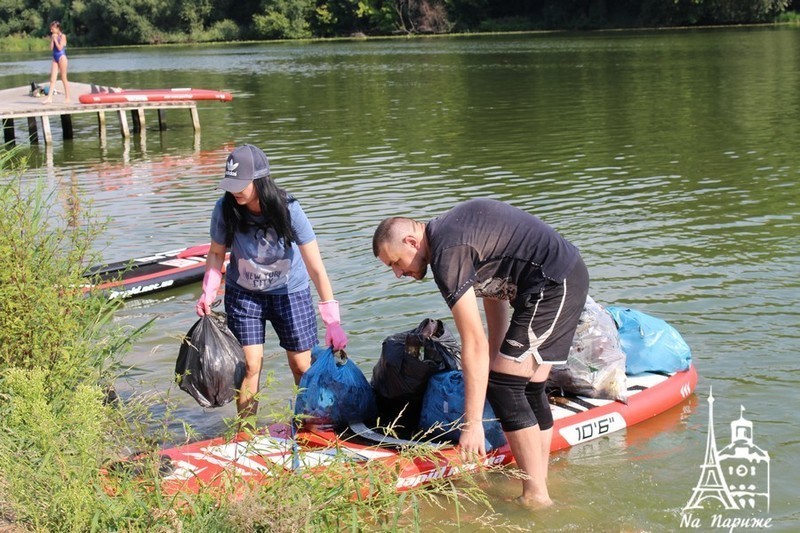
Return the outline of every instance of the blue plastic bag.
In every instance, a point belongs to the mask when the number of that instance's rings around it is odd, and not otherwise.
[[[649,371],[654,372],[673,372],[687,370],[691,363],[691,350],[678,332],[671,326],[663,320],[633,309],[618,307],[607,307],[615,321],[619,330],[621,346],[626,355],[626,373],[631,375]]]
[[[374,418],[377,412],[374,394],[370,385],[363,373],[347,356],[344,351],[333,352],[331,348],[322,348],[316,345],[312,350],[312,364],[302,377],[299,384],[300,391],[296,397],[295,412],[301,423],[314,425],[328,429],[340,429],[351,423],[366,421]]]
[[[463,422],[464,408],[464,387],[463,372],[459,370],[451,370],[435,374],[429,379],[423,400],[420,418],[419,427],[424,434],[423,439],[430,438],[437,440],[447,440],[457,443],[460,437],[459,425]],[[505,445],[506,441],[502,428],[487,400],[484,407],[483,418],[486,451]]]

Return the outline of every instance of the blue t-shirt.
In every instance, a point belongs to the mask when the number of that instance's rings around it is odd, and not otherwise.
[[[298,201],[291,199],[288,204],[292,227],[297,237],[297,241],[287,248],[284,244],[283,239],[279,240],[274,229],[270,228],[266,232],[254,224],[250,225],[247,232],[235,231],[230,251],[230,262],[226,272],[225,284],[232,283],[245,290],[270,294],[287,294],[306,289],[309,283],[309,276],[298,247],[316,239],[313,229]],[[225,244],[226,234],[222,207],[224,196],[217,201],[212,214],[210,228],[211,240]],[[263,216],[246,213],[246,221],[253,223],[263,223]]]

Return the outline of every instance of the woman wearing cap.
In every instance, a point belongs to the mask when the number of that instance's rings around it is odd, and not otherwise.
[[[296,384],[310,365],[310,350],[317,342],[316,318],[310,292],[309,279],[313,282],[320,300],[318,307],[326,329],[325,342],[336,350],[343,349],[347,343],[347,337],[340,324],[339,308],[324,266],[313,229],[298,201],[270,179],[269,161],[263,151],[246,143],[232,151],[227,158],[224,177],[218,187],[227,192],[217,201],[212,213],[210,231],[212,242],[206,265],[202,294],[196,306],[197,314],[201,316],[209,313],[221,282],[221,270],[227,248],[231,251],[230,262],[225,275],[226,288],[224,298],[228,325],[243,347],[246,359],[246,375],[237,400],[237,409],[242,421],[257,413],[258,402],[255,396],[259,386],[265,336],[265,322],[270,321],[286,354]]]

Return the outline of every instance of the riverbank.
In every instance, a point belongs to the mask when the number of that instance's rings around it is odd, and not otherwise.
[[[178,33],[161,40],[157,43],[121,45],[106,45],[85,47],[95,49],[123,49],[141,47],[216,44],[238,45],[245,44],[311,43],[365,41],[397,40],[508,35],[529,35],[576,32],[598,33],[607,32],[631,32],[724,29],[746,27],[767,27],[800,26],[800,12],[791,12],[781,13],[773,22],[746,24],[688,25],[660,26],[604,27],[576,28],[545,28],[501,29],[485,31],[445,33],[407,33],[388,35],[368,35],[360,32],[348,35],[329,37],[319,37],[288,39],[239,39],[231,40],[222,38],[218,35],[209,35],[204,40],[201,36]],[[49,52],[49,42],[45,38],[26,35],[11,35],[0,38],[0,53],[23,52]],[[71,49],[80,49],[80,45],[70,44]]]
[[[18,155],[13,150],[0,153],[0,250],[0,301],[4,307],[0,318],[0,531],[272,531],[276,532],[354,530],[364,528],[419,529],[421,505],[445,505],[458,510],[470,502],[493,514],[487,498],[465,474],[457,491],[447,479],[401,495],[395,489],[395,479],[384,465],[368,463],[356,468],[346,455],[330,454],[324,470],[284,470],[277,464],[269,485],[249,488],[244,480],[197,494],[162,495],[161,461],[156,443],[171,439],[167,428],[171,417],[170,400],[144,392],[120,398],[112,387],[127,371],[121,360],[154,319],[136,329],[121,325],[113,319],[121,305],[101,294],[68,289],[85,284],[84,265],[96,262],[90,246],[103,226],[83,207],[74,184],[50,193],[40,184],[29,186],[19,179]],[[151,413],[156,404],[163,414],[157,422],[160,432],[153,432]],[[290,415],[284,409],[268,415],[288,423]],[[122,461],[133,454],[140,458],[135,464]]]

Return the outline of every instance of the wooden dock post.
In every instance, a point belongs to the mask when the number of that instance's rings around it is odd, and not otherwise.
[[[190,106],[190,110],[194,131],[196,132],[200,130],[200,126],[199,117],[196,106],[192,106],[191,108]]]
[[[118,112],[119,115],[121,131],[123,138],[130,138],[130,132],[126,114],[124,109],[120,109]]]
[[[14,123],[13,119],[4,118],[2,121],[4,140],[5,143],[15,143]]]
[[[101,141],[101,145],[105,145],[106,135],[106,120],[105,111],[98,111],[97,116],[98,120],[98,124],[99,136]]]
[[[164,131],[168,128],[167,127],[164,111],[163,109],[159,109],[157,110],[159,125],[159,131]]]
[[[139,133],[141,130],[141,125],[139,119],[140,118],[138,113],[136,109],[132,109],[131,112],[131,119],[133,126],[133,133]]]
[[[29,116],[27,118],[29,137],[29,142],[32,144],[38,144],[38,128],[36,118],[37,117]]]
[[[133,124],[133,133],[139,133],[141,137],[145,137],[145,114],[143,108],[131,109],[131,116]]]
[[[71,115],[67,114],[61,114],[60,117],[62,129],[63,137],[65,139],[71,139],[74,137],[72,123],[72,119]]]
[[[41,115],[42,126],[43,136],[45,144],[52,144],[52,134],[49,119],[49,115]]]

